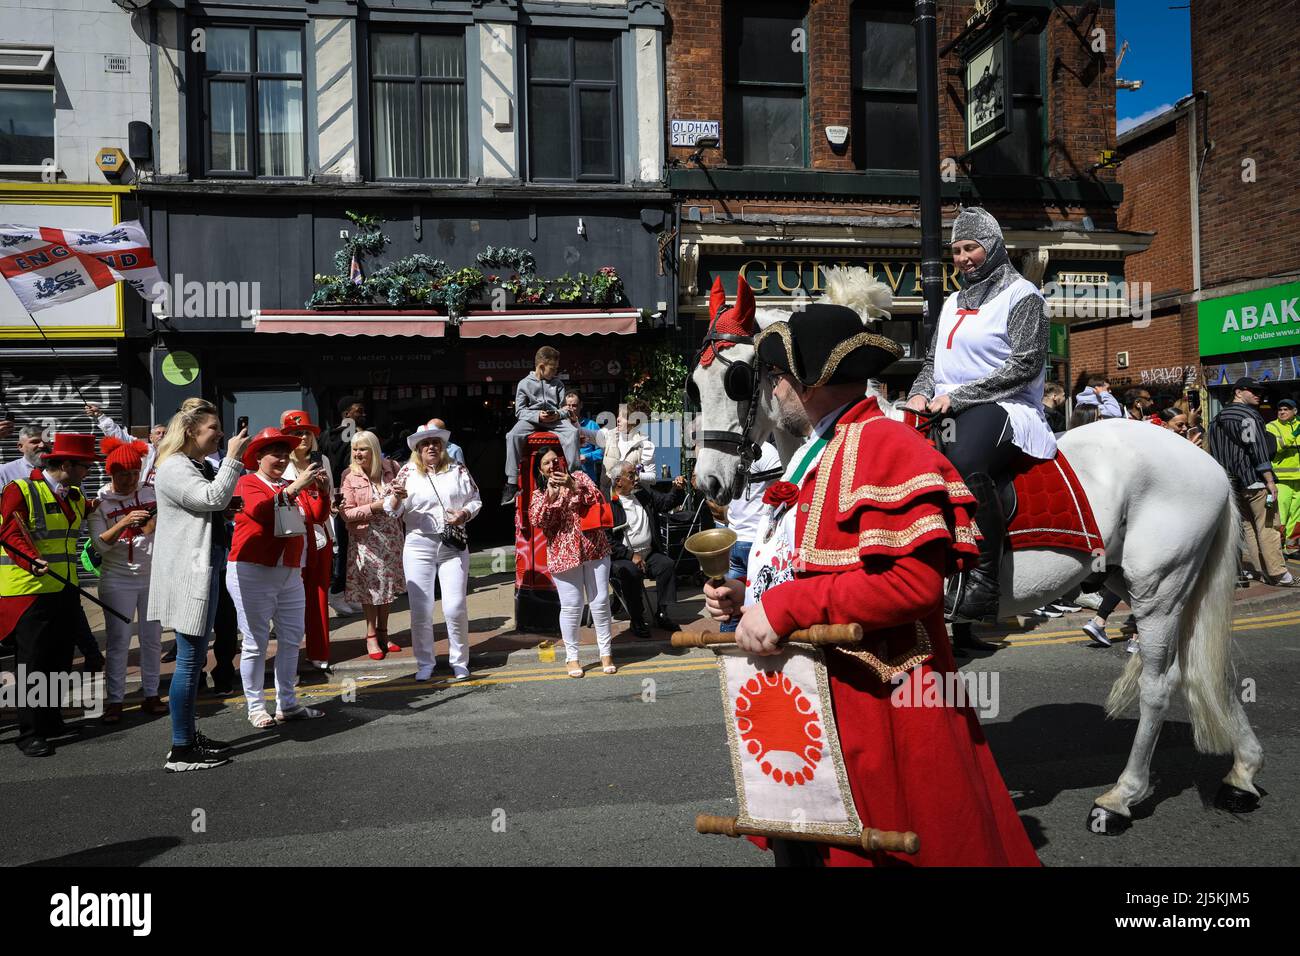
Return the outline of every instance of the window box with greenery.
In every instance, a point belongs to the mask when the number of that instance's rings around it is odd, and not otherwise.
[[[759,0],[728,0],[725,10],[724,54],[725,97],[723,139],[727,162],[732,165],[798,168],[808,166],[807,47],[807,2]]]
[[[407,33],[375,32],[370,35],[372,162],[374,178],[382,180],[416,180],[455,181],[465,179],[467,162],[465,41],[463,33]]]
[[[557,35],[542,32],[530,34],[527,44],[529,178],[539,182],[618,182],[621,178],[619,58],[616,38],[599,34]]]
[[[49,85],[24,85],[0,83],[0,172],[39,172],[51,166],[57,170],[54,87]]]
[[[306,171],[303,32],[298,28],[213,24],[204,27],[204,51],[197,54],[201,79],[202,121],[198,126],[202,141],[203,170],[207,176],[254,178],[304,178]]]
[[[918,168],[918,122],[915,35],[912,24],[914,5],[906,0],[891,0],[887,2],[856,0],[851,11],[851,29],[853,112],[852,148],[854,164],[858,169],[917,172]]]

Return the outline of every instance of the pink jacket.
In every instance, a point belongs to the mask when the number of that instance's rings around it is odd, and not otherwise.
[[[349,466],[340,486],[343,496],[343,504],[341,512],[350,531],[364,531],[374,516],[370,509],[371,502],[375,499],[370,480],[367,476],[354,473]],[[386,497],[390,486],[398,471],[398,465],[390,459],[384,459],[381,464],[381,496]]]

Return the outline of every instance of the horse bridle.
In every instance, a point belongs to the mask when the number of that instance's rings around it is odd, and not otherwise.
[[[715,346],[719,342],[754,345],[754,336],[721,332],[717,331],[717,323],[728,307],[724,301],[713,317],[704,340],[696,354],[693,366],[686,379],[686,394],[699,405],[698,391],[692,392],[692,375],[706,352],[712,347],[714,359],[721,362],[724,367],[724,389],[728,397],[737,402],[747,401],[745,420],[739,433],[732,431],[699,431],[697,440],[731,447],[739,459],[732,484],[733,488],[742,478],[749,484],[780,476],[784,469],[778,469],[760,473],[750,473],[751,466],[761,455],[761,447],[749,436],[756,419],[762,374],[749,363],[725,358],[725,350]]]

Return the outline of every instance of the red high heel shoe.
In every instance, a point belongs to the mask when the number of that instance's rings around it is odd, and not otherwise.
[[[380,661],[384,659],[386,655],[380,644],[376,633],[366,635],[368,655],[372,660]],[[379,650],[369,651],[369,642],[374,641],[376,646],[380,648]]]
[[[377,629],[377,635],[381,644],[386,643],[387,651],[391,653],[401,652],[401,646],[394,641],[387,638],[388,629],[384,629]]]

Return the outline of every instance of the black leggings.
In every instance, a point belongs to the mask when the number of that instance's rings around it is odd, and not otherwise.
[[[1013,431],[1007,412],[994,402],[974,406],[943,420],[936,425],[942,444],[941,449],[964,479],[974,473],[985,473],[999,483],[1019,454],[1019,449],[1013,442]]]

